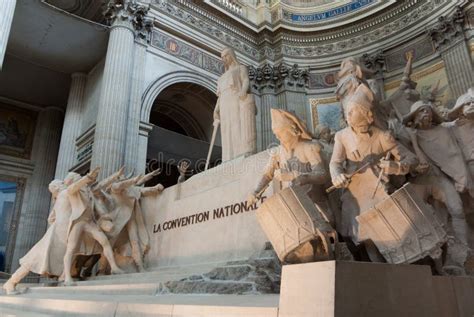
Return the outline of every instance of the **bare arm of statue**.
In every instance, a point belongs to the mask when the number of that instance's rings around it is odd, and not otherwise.
[[[80,179],[67,187],[68,194],[72,194],[76,193],[85,186],[93,183],[96,179],[98,175],[100,168],[101,167],[96,167],[96,168]]]
[[[129,179],[114,183],[111,188],[112,192],[117,193],[119,193],[127,189],[131,186],[135,185],[143,176],[141,175],[139,175],[130,179]]]
[[[154,177],[160,174],[162,169],[158,168],[157,169],[145,175],[138,181],[136,185],[139,186],[143,185]]]
[[[152,187],[148,187],[140,188],[140,191],[141,195],[146,196],[157,194],[164,190],[164,186],[162,184],[158,184]]]
[[[252,193],[251,193],[247,199],[248,204],[252,204],[256,202],[258,198],[257,196],[263,191],[272,180],[274,176],[275,172],[278,168],[278,160],[276,156],[277,155],[271,155],[271,156],[264,170],[264,172],[256,187]]]
[[[95,192],[95,191],[106,188],[112,184],[114,182],[121,176],[123,175],[125,168],[125,166],[122,166],[119,170],[108,177],[101,181],[91,189]]]

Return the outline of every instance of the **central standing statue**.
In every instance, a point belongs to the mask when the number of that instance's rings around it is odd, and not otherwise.
[[[225,67],[225,73],[219,78],[217,88],[217,94],[218,98],[214,112],[214,128],[221,124],[222,160],[227,161],[239,156],[252,154],[256,152],[256,108],[253,95],[249,93],[249,80],[247,67],[238,63],[234,51],[230,48],[226,48],[221,52],[221,57]]]

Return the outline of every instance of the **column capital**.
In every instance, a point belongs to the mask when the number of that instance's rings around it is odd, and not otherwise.
[[[464,40],[464,33],[463,28],[465,20],[465,15],[460,6],[457,6],[456,11],[449,17],[442,16],[438,18],[438,23],[434,27],[429,30],[429,34],[433,42],[434,46],[437,51],[443,51],[448,48],[455,44],[461,40]]]
[[[113,27],[119,27],[119,26],[128,28],[132,30],[137,38],[148,40],[150,31],[151,31],[153,24],[153,20],[146,16],[149,10],[149,6],[142,5],[137,3],[136,0],[108,0],[103,14],[107,23]]]
[[[377,52],[372,54],[370,54],[366,53],[362,55],[362,61],[364,64],[368,69],[373,71],[376,78],[379,77],[383,76],[383,72],[385,69],[385,56],[384,54],[381,50]]]
[[[308,87],[309,71],[306,69],[300,68],[297,63],[290,67],[283,63],[273,66],[267,63],[261,67],[256,68],[252,66],[249,67],[249,77],[252,88],[259,90],[266,89],[273,89],[286,86],[303,89]]]

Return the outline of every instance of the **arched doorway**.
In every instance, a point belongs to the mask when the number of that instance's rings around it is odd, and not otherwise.
[[[148,169],[162,168],[162,174],[154,179],[149,185],[159,182],[166,187],[176,184],[179,174],[177,167],[180,161],[187,160],[190,164],[190,170],[187,175],[188,177],[203,170],[213,130],[213,112],[217,97],[212,91],[198,84],[189,82],[181,82],[170,85],[162,90],[154,101],[150,112],[149,123],[153,125],[153,130],[149,133],[147,152],[147,163]],[[220,140],[219,135],[216,140],[211,161],[211,166],[219,162],[221,155]]]

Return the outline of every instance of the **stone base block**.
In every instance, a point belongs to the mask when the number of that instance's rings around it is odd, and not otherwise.
[[[283,266],[280,298],[279,303],[279,317],[323,317],[362,316],[366,317],[379,316],[389,317],[410,316],[416,317],[451,316],[473,316],[474,310],[474,280],[470,277],[432,277],[429,266],[379,264],[375,263],[351,262],[328,261],[323,262]]]

